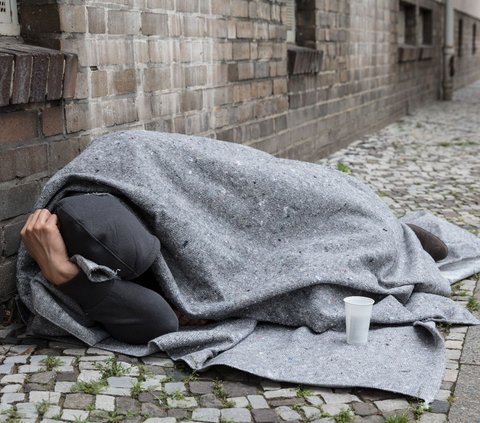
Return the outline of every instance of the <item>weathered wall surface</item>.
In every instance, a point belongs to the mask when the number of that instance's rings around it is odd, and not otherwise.
[[[15,255],[19,244],[19,232],[46,178],[77,155],[93,138],[107,132],[137,128],[202,135],[253,146],[281,157],[313,161],[337,149],[364,133],[388,124],[415,106],[438,97],[441,87],[443,28],[443,4],[433,0],[410,0],[418,15],[420,6],[430,10],[433,17],[431,45],[423,46],[418,38],[414,46],[398,45],[399,0],[299,0],[297,44],[316,48],[323,56],[302,56],[308,69],[309,59],[315,64],[309,71],[292,74],[288,59],[291,49],[287,45],[287,9],[285,0],[113,0],[108,2],[96,0],[19,0],[22,35],[26,42],[77,54],[79,64],[75,92],[62,99],[5,104],[0,109],[0,301],[9,296],[14,288]],[[464,16],[465,55],[456,61],[456,86],[480,77],[478,57],[470,54],[472,17]]]
[[[455,11],[454,33],[455,47],[455,67],[454,88],[456,89],[469,84],[479,79],[480,65],[480,20],[459,11]],[[462,33],[460,36],[460,26],[462,26]]]

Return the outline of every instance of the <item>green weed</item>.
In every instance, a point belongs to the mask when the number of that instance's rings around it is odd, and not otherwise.
[[[390,416],[385,418],[385,423],[409,423],[409,419],[408,416],[404,415],[397,415],[393,416]]]
[[[48,356],[41,360],[40,363],[45,366],[46,370],[49,371],[53,370],[56,367],[63,365],[65,363],[58,357],[48,355]]]
[[[335,423],[348,423],[353,422],[353,421],[355,417],[353,413],[350,410],[346,409],[342,409],[338,414],[333,417]]]
[[[351,173],[351,169],[350,168],[347,164],[340,162],[338,162],[337,165],[337,170],[348,174]]]
[[[419,420],[422,415],[426,412],[430,410],[430,407],[424,402],[420,402],[415,404],[411,404],[410,408],[415,418],[415,420]]]
[[[479,303],[477,299],[473,296],[471,296],[468,301],[466,306],[469,311],[472,312],[476,311],[478,309],[479,305]]]
[[[98,381],[89,381],[91,382],[82,381],[76,382],[71,388],[71,392],[82,392],[95,395],[100,393],[106,385],[106,383],[103,379]]]
[[[44,400],[42,400],[36,404],[36,410],[39,415],[42,416],[46,413],[50,405],[48,401]]]
[[[307,388],[303,388],[305,387],[298,386],[296,389],[296,396],[299,397],[304,398],[308,396],[312,395],[312,391]]]
[[[101,373],[101,379],[105,380],[110,377],[114,377],[123,376],[129,373],[129,369],[125,367],[125,366],[118,362],[118,357],[111,357],[103,363],[96,363],[95,366]]]

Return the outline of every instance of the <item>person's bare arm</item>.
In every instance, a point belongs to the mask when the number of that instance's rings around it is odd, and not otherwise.
[[[39,209],[30,215],[21,231],[22,240],[28,252],[37,263],[42,273],[46,279],[55,285],[59,285],[73,278],[79,271],[78,266],[70,261],[64,241],[59,230],[57,216],[46,209]]]

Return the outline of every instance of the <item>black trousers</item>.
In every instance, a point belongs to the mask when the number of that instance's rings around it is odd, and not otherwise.
[[[57,287],[63,292],[78,302],[88,317],[94,321],[99,323],[117,340],[133,344],[143,344],[154,338],[167,333],[177,331],[179,326],[178,318],[170,305],[157,291],[158,285],[150,268],[160,246],[158,239],[148,232],[141,220],[116,197],[109,195],[83,194],[62,199],[55,211],[59,219],[61,232],[69,255],[79,254],[97,263],[118,270],[120,277],[101,282],[91,282],[81,270],[74,278]]]
[[[101,324],[114,339],[132,344],[143,344],[161,335],[178,330],[179,324],[176,314],[166,300],[157,292],[143,285],[153,281],[145,278],[151,272],[146,272],[145,276],[133,281],[128,281],[117,278],[102,282],[91,282],[84,273],[80,270],[79,274],[71,280],[57,287],[62,291],[77,301],[89,318]]]

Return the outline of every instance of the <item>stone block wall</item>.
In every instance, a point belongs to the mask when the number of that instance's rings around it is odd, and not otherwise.
[[[22,103],[8,102],[0,109],[0,302],[11,295],[14,290],[15,255],[19,244],[19,232],[45,180],[74,157],[94,138],[105,133],[134,128],[202,135],[252,146],[282,157],[313,161],[341,147],[362,134],[388,124],[418,105],[438,97],[441,89],[443,30],[443,4],[435,0],[406,0],[419,13],[420,6],[431,10],[433,15],[432,45],[398,46],[399,0],[297,0],[297,47],[287,46],[287,0],[58,0],[19,0],[21,33],[25,42],[78,55],[78,71],[74,93],[68,98],[26,100]],[[477,58],[464,55],[456,64],[458,86],[480,77]],[[464,19],[464,38],[468,43],[470,22],[468,15]]]
[[[480,61],[480,20],[459,11],[455,11],[454,39],[455,41],[455,65],[454,88],[456,89],[469,84],[479,79]],[[462,26],[462,35],[460,38],[460,26]],[[476,40],[475,47],[473,41]],[[460,20],[463,23],[460,25]]]

